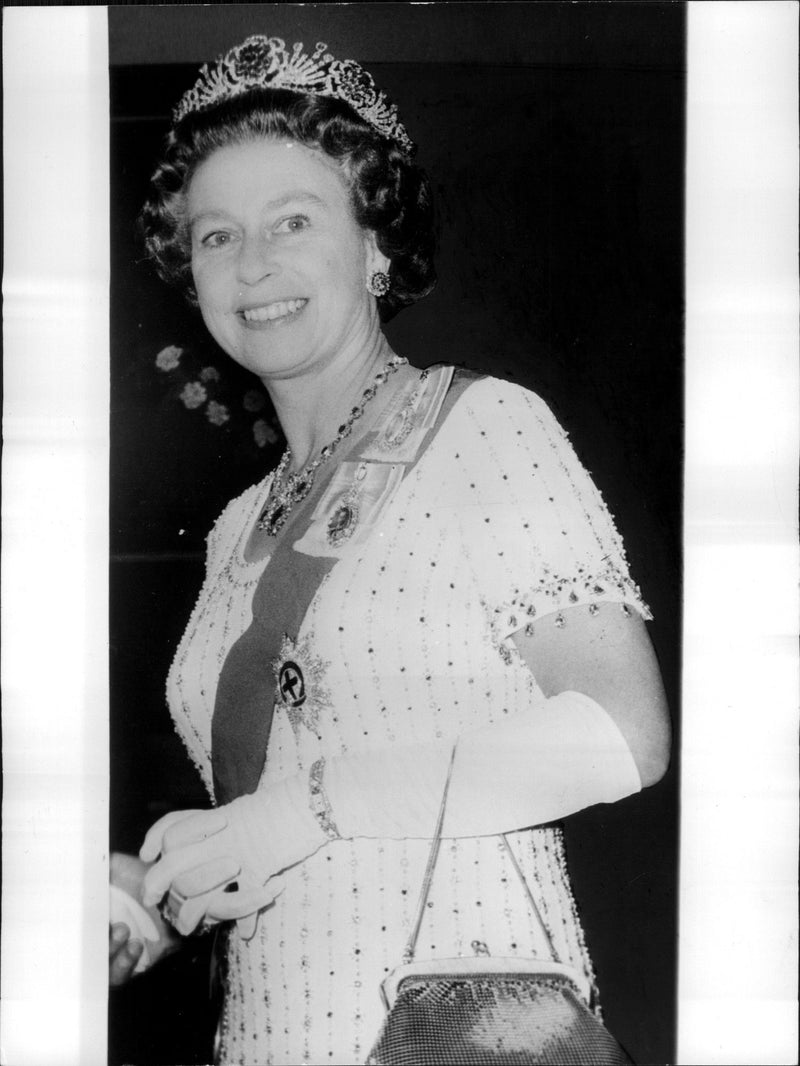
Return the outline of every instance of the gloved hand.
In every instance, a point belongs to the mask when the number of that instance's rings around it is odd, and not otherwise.
[[[268,789],[260,789],[216,809],[171,812],[157,821],[146,834],[139,856],[146,862],[155,862],[145,877],[143,899],[145,906],[156,904],[168,893],[167,907],[179,932],[186,935],[202,922],[211,923],[233,919],[252,919],[239,926],[245,937],[255,931],[254,915],[275,900],[283,885],[274,875],[307,857],[328,841],[308,806],[308,785],[305,775],[296,775]]]

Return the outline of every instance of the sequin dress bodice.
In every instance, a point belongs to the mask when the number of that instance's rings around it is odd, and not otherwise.
[[[298,627],[268,664],[274,681],[271,728],[261,780],[265,786],[308,769],[320,755],[363,757],[396,744],[435,743],[523,709],[542,694],[509,638],[524,625],[558,624],[561,610],[578,603],[617,602],[647,613],[628,574],[623,547],[601,498],[546,406],[532,392],[487,377],[469,384],[435,424],[402,426],[395,412],[382,431],[397,444],[381,448],[380,435],[337,473],[295,550],[302,559],[333,558]],[[378,984],[399,963],[420,887],[428,848],[427,841],[358,839],[333,842],[285,874],[285,889],[248,943],[234,930],[229,938],[228,981],[222,1024],[222,1061],[242,1064],[364,1062],[384,1016]],[[226,509],[210,537],[206,581],[170,673],[168,692],[175,724],[211,793],[211,724],[219,674],[231,648],[251,624],[253,594],[266,564],[246,564],[242,547],[269,489],[266,483],[249,490]],[[418,945],[418,958],[470,955],[472,940],[482,940],[495,955],[550,955],[523,889],[497,837],[448,840],[442,848]],[[579,967],[592,981],[591,966],[570,892],[559,830],[546,826],[510,834],[511,843],[561,960]],[[360,464],[406,469],[370,473],[372,497],[352,495]],[[349,537],[338,536],[342,523],[353,525]]]

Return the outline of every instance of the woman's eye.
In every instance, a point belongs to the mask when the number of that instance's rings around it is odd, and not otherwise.
[[[298,233],[305,229],[309,224],[309,219],[303,215],[296,215],[281,220],[276,227],[276,232],[283,233]]]
[[[205,248],[215,248],[222,247],[230,243],[231,235],[224,231],[215,231],[202,237],[200,243]]]

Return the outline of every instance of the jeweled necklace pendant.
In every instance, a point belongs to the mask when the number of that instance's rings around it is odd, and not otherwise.
[[[293,506],[307,497],[312,490],[317,469],[331,457],[342,440],[349,436],[356,421],[361,418],[367,405],[374,397],[382,384],[407,361],[404,357],[395,356],[388,361],[384,369],[378,373],[370,386],[364,391],[360,403],[353,409],[345,422],[340,426],[336,437],[329,444],[322,448],[317,458],[301,470],[288,478],[285,486],[281,488],[281,481],[290,461],[291,451],[287,448],[275,472],[267,502],[257,524],[257,529],[271,536],[276,536],[287,520]]]
[[[337,547],[346,542],[353,535],[359,519],[359,512],[357,497],[345,499],[329,521],[327,528],[327,535],[328,541],[331,546]]]
[[[428,371],[424,370],[420,376],[419,383],[389,424],[381,441],[381,447],[388,451],[400,447],[409,437],[415,426],[415,409],[428,378]]]
[[[329,544],[334,547],[339,547],[352,537],[358,524],[360,516],[360,487],[367,475],[367,464],[362,461],[357,468],[353,484],[349,490],[342,499],[339,506],[330,518],[327,528],[327,539]]]

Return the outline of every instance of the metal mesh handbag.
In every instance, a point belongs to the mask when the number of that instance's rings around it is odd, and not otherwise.
[[[414,955],[439,847],[450,776],[449,772],[414,923],[402,964],[383,981],[381,990],[388,1013],[366,1066],[517,1066],[525,1064],[548,1064],[570,1066],[630,1066],[633,1062],[589,1007],[593,991],[582,973],[555,960],[491,957],[484,943],[472,942],[476,956],[414,962]],[[528,899],[552,953],[552,941],[507,839],[503,837],[507,852],[523,884]]]

